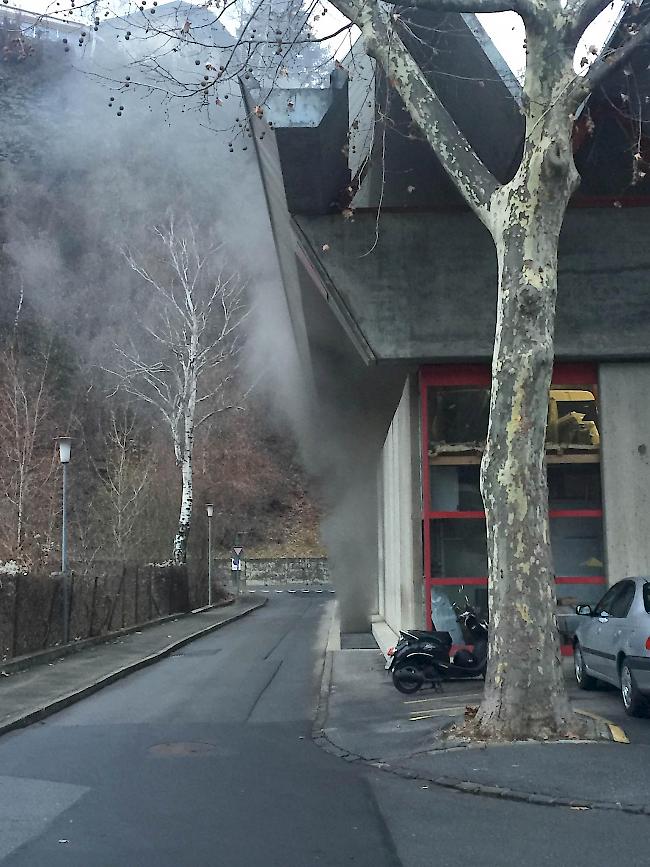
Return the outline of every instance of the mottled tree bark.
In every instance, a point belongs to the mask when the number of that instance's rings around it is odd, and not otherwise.
[[[573,161],[571,137],[573,123],[562,97],[573,77],[570,54],[554,39],[551,21],[528,35],[529,57],[525,88],[526,140],[522,162],[514,179],[496,192],[491,201],[492,232],[497,252],[499,279],[489,430],[481,470],[481,485],[486,513],[489,571],[490,653],[484,698],[474,723],[484,735],[505,738],[550,737],[568,733],[573,727],[562,674],[555,610],[554,578],[549,535],[547,483],[544,461],[548,397],[554,358],[553,340],[557,286],[557,253],[561,226],[568,201],[579,180]]]

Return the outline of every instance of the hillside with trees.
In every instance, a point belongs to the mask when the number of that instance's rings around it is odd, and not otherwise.
[[[307,480],[291,435],[247,350],[255,320],[255,287],[268,263],[250,255],[257,242],[238,245],[229,216],[237,195],[255,197],[243,184],[233,189],[230,164],[222,172],[212,159],[216,136],[191,111],[154,102],[119,108],[126,99],[99,80],[80,72],[55,42],[18,39],[12,21],[0,23],[0,110],[4,121],[0,130],[0,463],[0,561],[58,569],[60,528],[60,472],[55,437],[68,433],[73,439],[70,485],[71,561],[86,570],[105,560],[165,561],[172,558],[172,542],[178,533],[181,492],[178,451],[174,451],[158,407],[115,378],[121,362],[138,363],[166,315],[141,269],[160,267],[159,232],[170,225],[172,211],[181,224],[190,212],[198,244],[218,242],[231,273],[238,274],[237,349],[218,358],[227,369],[225,392],[215,378],[216,356],[210,358],[206,390],[220,393],[218,405],[194,434],[194,517],[187,550],[190,561],[204,562],[208,547],[204,502],[214,502],[213,543],[225,552],[235,543],[265,553],[308,554],[318,552],[317,507],[306,491]],[[148,358],[149,370],[174,372],[165,359]],[[205,313],[212,329],[212,312],[223,312],[221,295]],[[106,61],[121,62],[113,53]]]

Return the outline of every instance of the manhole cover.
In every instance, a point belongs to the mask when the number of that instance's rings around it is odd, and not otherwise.
[[[149,754],[160,756],[178,756],[182,757],[186,756],[203,755],[214,753],[220,751],[216,744],[201,742],[168,742],[155,745],[149,748]]]

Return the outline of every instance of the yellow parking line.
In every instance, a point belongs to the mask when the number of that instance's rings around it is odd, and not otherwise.
[[[461,706],[457,706],[442,708],[434,710],[424,711],[418,714],[413,714],[409,717],[409,721],[416,721],[434,718],[439,715],[446,715],[465,710],[465,705]]]
[[[606,724],[610,731],[613,740],[618,743],[629,744],[630,742],[626,734],[622,728],[614,723],[599,715],[589,711],[583,710],[576,710],[575,712]]]
[[[438,695],[433,697],[425,699],[413,700],[406,700],[402,703],[407,704],[415,704],[428,702],[435,701],[443,701],[451,696]],[[470,694],[459,696],[465,701],[474,701],[482,698],[482,694]]]

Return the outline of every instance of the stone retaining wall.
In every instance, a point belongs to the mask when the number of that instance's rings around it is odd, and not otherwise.
[[[213,578],[215,582],[226,583],[231,582],[237,575],[251,587],[279,584],[322,584],[329,583],[330,579],[328,569],[327,558],[251,558],[245,560],[245,570],[240,573],[232,572],[230,559],[219,559],[214,561],[214,567]]]

